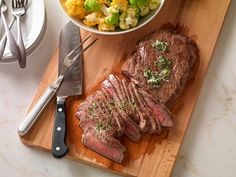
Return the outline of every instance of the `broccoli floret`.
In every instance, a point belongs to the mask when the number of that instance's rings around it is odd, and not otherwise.
[[[129,1],[131,5],[132,6],[139,7],[143,7],[148,4],[148,0],[129,0]]]
[[[119,23],[119,18],[120,14],[119,13],[116,13],[112,14],[107,17],[106,18],[106,23],[112,25],[116,25],[116,27]]]
[[[114,25],[118,26],[119,22],[119,18],[120,14],[119,15],[119,10],[113,7],[114,6],[108,7],[107,7],[104,5],[102,5],[101,11],[103,12],[106,17],[105,18],[105,23],[109,24],[110,25]]]
[[[91,12],[99,11],[101,9],[101,5],[98,0],[85,0],[84,5],[85,10]]]

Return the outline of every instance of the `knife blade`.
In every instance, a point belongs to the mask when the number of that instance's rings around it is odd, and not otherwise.
[[[67,69],[64,63],[64,60],[67,54],[76,46],[81,42],[80,37],[80,33],[78,27],[73,24],[74,23],[69,22],[63,29],[60,36],[60,44],[58,72],[58,76],[64,73],[64,79],[57,93],[57,102],[55,118],[54,122],[54,126],[52,142],[52,155],[56,158],[60,158],[66,155],[69,150],[65,142],[66,138],[66,110],[65,101],[68,96],[78,95],[82,95],[82,55],[78,58],[72,66]]]

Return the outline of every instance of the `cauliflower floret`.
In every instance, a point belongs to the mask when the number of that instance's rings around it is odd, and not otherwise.
[[[98,0],[85,0],[84,5],[85,10],[89,12],[93,12],[98,11],[101,9],[101,2]]]
[[[105,18],[101,18],[99,21],[98,28],[100,31],[114,31],[115,29],[115,25],[112,25],[107,23]]]
[[[98,11],[97,12],[93,12],[89,14],[86,16],[85,17],[83,21],[84,24],[91,27],[96,25],[99,24],[100,17],[101,19],[103,16],[102,12]]]
[[[128,7],[128,0],[112,0],[111,5],[113,7],[117,9],[122,11],[126,11]]]
[[[76,16],[80,19],[83,19],[86,14],[84,8],[83,9],[84,3],[84,1],[82,0],[66,0],[65,2],[65,6],[67,11],[70,16]]]
[[[148,6],[143,6],[145,7],[140,7],[140,12],[139,13],[141,17],[146,16],[148,13],[149,15],[150,9]]]
[[[109,16],[110,14],[119,13],[119,10],[112,6],[108,7],[107,7],[104,5],[102,5],[101,11],[103,12],[105,16]]]
[[[160,0],[150,0],[148,6],[149,4],[149,8],[152,10],[157,9],[160,5]]]
[[[128,28],[136,26],[138,22],[137,15],[137,10],[135,8],[129,7],[127,10],[127,11],[121,13],[121,14],[119,18],[120,22],[119,24],[120,28],[125,30],[126,29],[130,29]]]
[[[101,9],[105,16],[106,16],[105,20],[107,24],[114,25],[118,26],[119,22],[119,18],[120,14],[119,15],[119,10],[113,7],[114,6],[108,7],[107,8],[104,4]]]

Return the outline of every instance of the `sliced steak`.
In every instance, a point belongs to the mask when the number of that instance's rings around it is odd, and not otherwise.
[[[122,100],[122,102],[126,105],[120,105],[125,107],[125,110],[128,115],[131,119],[137,123],[139,123],[139,117],[136,116],[138,116],[137,112],[134,108],[134,103],[130,102],[128,97],[125,93],[125,91],[119,78],[116,76],[112,74],[110,74],[108,78],[108,80],[115,89],[117,93],[119,96],[120,100]]]
[[[123,65],[121,70],[124,76],[135,79],[141,88],[143,88],[149,92],[154,100],[163,104],[169,107],[173,105],[173,104],[177,98],[181,93],[184,87],[192,72],[194,66],[198,59],[198,50],[197,46],[194,41],[186,36],[179,33],[173,30],[163,30],[153,34],[142,41],[137,45],[137,49],[127,60]],[[157,60],[162,56],[168,58],[171,62],[171,72],[169,77],[167,81],[163,82],[158,88],[154,88],[148,81],[144,74],[145,70],[149,69],[154,72],[159,72],[159,71],[155,64]],[[156,40],[166,42],[168,47],[167,51],[163,53],[156,50],[153,44]]]
[[[125,131],[126,136],[132,140],[132,141],[136,142],[140,139],[141,135],[139,131],[139,129],[136,123],[128,116],[123,107],[124,106],[123,102],[124,100],[119,99],[118,95],[115,89],[111,83],[107,80],[105,80],[104,82],[103,80],[102,87],[103,87],[105,92],[109,94],[108,95],[115,100],[115,102],[116,108],[120,115],[123,119],[126,125],[126,133]]]
[[[84,145],[96,152],[110,159],[115,162],[120,163],[123,161],[125,148],[118,140],[112,137],[104,135],[103,132],[97,132],[95,128],[93,127],[89,127],[86,132],[82,135],[82,141]]]
[[[120,143],[119,139],[123,134],[136,143],[140,138],[142,133],[161,134],[163,127],[172,127],[173,123],[170,112],[166,107],[171,107],[181,93],[187,81],[193,73],[193,68],[196,64],[198,60],[198,50],[196,44],[188,37],[173,30],[163,30],[153,34],[137,44],[136,50],[126,61],[122,67],[122,74],[130,80],[121,79],[117,76],[112,74],[102,83],[101,88],[88,97],[79,107],[76,115],[80,120],[80,126],[83,130],[82,141],[84,145],[96,152],[120,164],[124,157],[125,147]]]
[[[122,119],[119,117],[114,116],[110,110],[109,110],[108,106],[104,104],[106,101],[105,97],[102,96],[102,92],[98,89],[92,96],[87,99],[86,99],[85,103],[82,103],[82,108],[79,108],[79,110],[76,115],[80,120],[80,127],[85,130],[87,126],[92,126],[105,129],[106,127],[107,134],[111,135],[109,136],[119,137],[124,134],[125,128],[124,123]]]
[[[170,111],[163,105],[159,103],[157,103],[151,98],[150,94],[143,90],[144,89],[139,89],[140,93],[144,96],[143,97],[145,100],[147,104],[153,112],[153,113],[158,120],[160,122],[161,126],[166,127],[172,127],[174,124],[172,120]]]
[[[106,113],[111,115],[114,119],[116,122],[119,134],[118,137],[119,137],[124,134],[126,127],[125,128],[125,123],[122,118],[119,114],[114,108],[114,104],[113,106],[114,100],[111,99],[106,96],[106,92],[105,94],[102,90],[100,90],[96,92],[101,96],[101,97],[103,101],[100,102],[101,105],[104,109],[105,107],[107,111]]]
[[[133,93],[133,89],[131,85],[129,84],[127,89],[131,97],[131,101],[136,104],[136,109],[138,113],[140,118],[139,125],[140,128],[143,133],[147,133],[149,131],[151,124],[150,126],[150,121],[147,114],[146,113],[143,109],[142,105],[139,102],[136,97],[134,91]]]
[[[131,97],[128,90],[128,82],[124,79],[122,79],[121,83],[123,90],[124,93],[126,97],[131,108],[132,112],[129,113],[130,115],[136,123],[139,123],[140,119],[139,115],[137,111],[137,106],[135,102],[133,101],[135,100],[132,101]]]
[[[152,111],[148,106],[144,98],[143,97],[143,96],[139,91],[135,84],[132,82],[130,82],[131,87],[132,85],[133,91],[138,101],[142,107],[149,119],[149,121],[151,125],[149,132],[149,133],[153,134],[151,133],[159,133],[157,134],[161,133],[161,127],[159,121],[155,116]]]

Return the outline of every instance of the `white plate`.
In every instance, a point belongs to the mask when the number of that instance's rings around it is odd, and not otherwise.
[[[43,33],[45,30],[46,17],[45,10],[44,1],[42,0],[29,0],[28,3],[28,8],[26,14],[21,19],[23,39],[24,41],[27,55],[28,55],[32,52],[32,48],[36,47],[35,46],[43,35]],[[7,45],[6,48],[4,52],[3,59],[0,61],[3,63],[11,62],[13,61],[17,61],[15,57],[11,55],[11,54],[9,49]],[[7,3],[8,7],[8,13],[6,13],[6,15],[8,23],[11,21],[12,17],[11,11],[12,13],[11,4],[11,0],[6,0],[5,2]],[[17,38],[17,27],[16,22],[15,22],[11,30],[16,40]],[[0,24],[0,39],[1,39],[5,32],[1,19]]]

